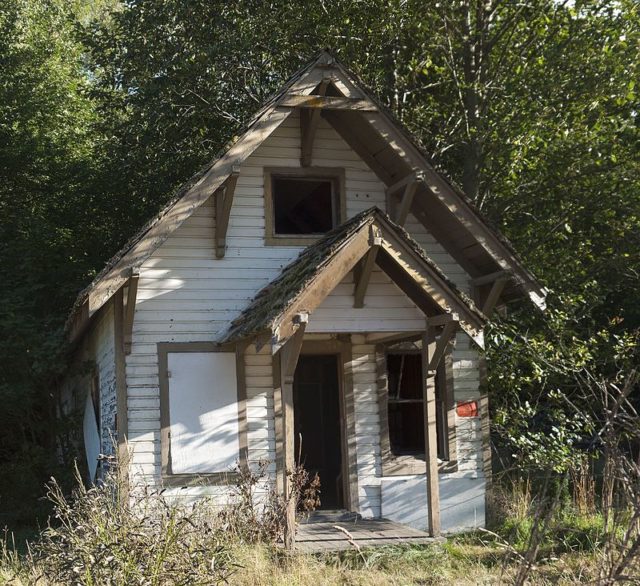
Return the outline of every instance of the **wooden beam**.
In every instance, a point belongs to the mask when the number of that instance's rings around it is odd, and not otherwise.
[[[437,450],[436,404],[435,393],[435,374],[429,370],[435,353],[435,328],[428,325],[422,339],[422,348],[421,352],[422,360],[423,395],[426,474],[428,514],[428,533],[434,537],[439,536],[441,528],[440,519],[440,507]]]
[[[510,276],[509,272],[505,270],[500,270],[495,272],[477,277],[470,280],[470,284],[477,287],[493,283],[495,281],[501,278]]]
[[[430,326],[439,327],[444,326],[453,321],[459,321],[458,313],[445,313],[437,315],[428,317],[427,319]]]
[[[387,195],[392,195],[396,192],[404,188],[408,185],[423,180],[423,173],[416,171],[406,176],[389,186],[385,190]]]
[[[410,342],[419,340],[422,336],[422,333],[400,332],[394,333],[371,333],[365,334],[365,344],[378,344],[383,345],[398,342]]]
[[[124,312],[124,321],[123,325],[124,339],[124,350],[126,355],[130,354],[132,342],[132,331],[134,319],[138,285],[139,277],[139,269],[136,268],[131,270],[131,274],[128,281],[128,288]]]
[[[490,291],[482,307],[482,311],[488,318],[492,313],[510,277],[501,277],[494,281]]]
[[[405,223],[412,206],[415,194],[419,183],[415,181],[407,184],[405,187],[404,193],[394,220],[399,225],[403,227]]]
[[[327,296],[354,267],[359,260],[370,250],[370,237],[368,231],[360,230],[353,235],[340,249],[314,278],[309,282],[305,288],[283,313],[273,326],[273,335],[272,350],[274,354],[296,330],[295,319],[295,315],[302,312],[311,313],[322,303]]]
[[[303,108],[300,113],[301,135],[301,166],[306,167],[311,166],[312,158],[313,145],[317,129],[320,121],[321,109],[317,108],[307,109],[309,108]],[[318,87],[318,96],[324,96],[331,81],[331,78],[324,78]]]
[[[296,501],[293,491],[290,474],[295,469],[295,452],[293,388],[294,375],[299,356],[308,319],[308,314],[298,314],[298,328],[281,349],[280,354],[281,363],[280,368],[282,423],[282,446],[284,458],[283,475],[284,494],[286,505],[285,530],[284,540],[286,549],[291,549],[295,542],[295,525]]]
[[[378,108],[369,100],[357,98],[310,95],[288,94],[280,99],[277,106],[293,108],[308,108],[334,110],[350,110],[362,112],[377,112]]]
[[[216,211],[215,228],[215,236],[216,258],[224,258],[226,247],[226,236],[228,228],[232,204],[236,185],[240,170],[240,166],[234,166],[231,173],[223,184],[218,190],[215,196],[215,207]]]
[[[121,286],[113,297],[114,317],[114,352],[116,396],[116,424],[117,446],[118,473],[124,481],[128,478],[129,462],[127,443],[128,433],[128,411],[126,377],[126,363],[124,345],[124,308],[123,289]],[[122,486],[127,487],[129,483],[125,482]]]
[[[365,255],[354,269],[357,274],[354,289],[354,308],[362,308],[364,305],[364,300],[372,272],[375,265],[376,258],[382,242],[380,237],[372,234],[371,241],[372,243],[369,252]]]
[[[389,172],[375,157],[375,153],[372,153],[357,133],[356,134],[343,117],[348,114],[341,112],[324,110],[322,115],[332,126],[345,142],[352,148],[383,183],[388,184],[393,182],[393,177]]]
[[[459,326],[459,322],[451,319],[444,327],[434,346],[432,356],[430,354],[429,371],[434,377],[441,360],[445,354],[447,348],[451,340],[455,334]],[[430,323],[428,319],[426,323]],[[433,327],[430,324],[429,327]]]

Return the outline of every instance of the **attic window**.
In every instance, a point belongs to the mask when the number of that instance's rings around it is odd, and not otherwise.
[[[335,213],[333,180],[320,178],[284,177],[273,176],[273,183],[274,231],[276,235],[295,235],[322,234],[332,229],[335,224]]]
[[[341,223],[342,183],[340,170],[311,168],[295,169],[268,170],[265,174],[265,219],[267,244],[302,244],[309,239],[322,235]]]

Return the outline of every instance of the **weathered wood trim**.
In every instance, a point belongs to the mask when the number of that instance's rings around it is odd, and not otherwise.
[[[490,317],[494,310],[505,287],[509,280],[509,277],[500,277],[494,281],[487,297],[482,307],[483,313],[489,317]]]
[[[441,360],[444,356],[446,351],[450,344],[458,328],[459,324],[457,321],[452,319],[444,327],[436,341],[432,352],[430,356],[429,372],[435,374],[439,366]],[[426,320],[430,327],[434,327],[429,321],[429,319]]]
[[[139,269],[132,269],[128,282],[126,302],[124,313],[124,322],[123,326],[124,336],[124,350],[126,355],[130,354],[131,350],[133,325],[135,314],[139,276]]]
[[[435,388],[435,373],[429,372],[429,367],[433,359],[435,347],[435,329],[427,325],[422,341],[422,355],[423,398],[425,433],[426,478],[428,507],[428,530],[430,535],[434,537],[440,535],[440,507],[437,450],[437,440]]]
[[[382,333],[369,333],[365,334],[365,344],[388,344],[402,342],[413,342],[421,339],[422,335],[422,331],[417,332],[402,332],[390,333],[386,332]]]
[[[422,350],[395,350],[382,343],[378,343],[375,351],[376,363],[376,378],[380,425],[380,435],[382,476],[415,475],[422,475],[425,471],[425,458],[408,455],[395,456],[391,450],[389,435],[388,406],[388,380],[387,357],[388,353],[399,354],[418,354]],[[457,471],[457,458],[455,416],[455,407],[452,362],[449,346],[442,364],[447,362],[447,368],[442,370],[437,381],[440,386],[441,396],[444,396],[447,406],[447,422],[448,452],[446,461],[438,462],[438,473],[448,473]],[[422,339],[423,334],[417,339]]]
[[[333,185],[335,205],[334,216],[334,227],[344,222],[347,216],[346,201],[346,178],[345,169],[341,167],[264,167],[264,174],[265,235],[265,245],[270,246],[307,246],[319,240],[323,236],[318,234],[304,235],[276,235],[275,230],[273,195],[273,177],[277,176],[309,178],[316,177],[331,180]]]
[[[313,146],[317,129],[319,124],[320,119],[321,109],[317,108],[309,109],[303,108],[300,112],[301,140],[301,157],[300,162],[302,167],[306,167],[310,166],[312,162]],[[330,78],[324,78],[318,87],[318,91],[317,95],[324,96],[330,83]]]
[[[231,173],[220,188],[219,188],[214,196],[215,200],[215,239],[216,241],[215,250],[217,258],[223,258],[226,250],[226,238],[229,222],[235,189],[240,170],[240,166],[233,166]]]
[[[417,182],[413,182],[406,185],[398,210],[395,216],[395,222],[402,227],[406,222],[409,213],[411,209],[418,185]]]
[[[511,273],[505,270],[502,270],[471,279],[470,280],[470,284],[477,287],[485,285],[490,284],[499,279],[505,277],[511,277]]]
[[[245,353],[248,343],[236,344],[236,376],[238,416],[239,452],[239,466],[248,467],[248,431],[247,408],[247,388],[245,358]]]
[[[228,345],[223,346],[212,342],[158,342],[157,347],[159,375],[161,437],[161,472],[163,484],[167,486],[186,486],[228,484],[233,482],[238,475],[232,471],[223,472],[192,474],[172,474],[171,469],[170,436],[169,384],[168,369],[168,354],[184,352],[222,352],[229,353],[233,351]],[[247,450],[242,450],[242,430],[245,434],[244,443],[246,448],[246,432],[247,428],[246,411],[246,385],[242,390],[239,384],[237,390],[237,397],[238,403],[244,402],[245,407],[242,411],[245,419],[238,421],[239,445],[239,466],[243,468],[247,467]],[[236,350],[236,371],[238,362]],[[240,416],[241,411],[240,406],[238,412]]]
[[[380,245],[379,240],[374,242],[365,257],[358,263],[354,269],[355,274],[354,297],[354,308],[360,308],[364,307],[364,301],[372,272],[375,265],[376,258]]]
[[[278,102],[279,107],[296,108],[321,109],[330,110],[343,110],[367,112],[377,112],[378,109],[370,100],[357,98],[311,95],[299,95],[290,93],[282,97]]]
[[[353,235],[348,243],[343,246],[325,266],[320,274],[316,276],[278,319],[273,328],[274,338],[274,351],[278,350],[281,345],[292,335],[296,327],[293,321],[295,315],[302,312],[311,313],[318,307],[327,296],[353,268],[370,248],[369,235],[367,231],[361,230]]]
[[[387,170],[382,163],[380,163],[370,151],[357,134],[350,129],[348,122],[344,121],[342,117],[345,114],[335,111],[325,111],[321,114],[331,125],[338,134],[347,144],[368,166],[378,177],[381,181],[388,185],[394,181],[392,176]]]
[[[283,404],[281,366],[281,357],[279,353],[272,356],[272,367],[274,386],[274,415],[276,467],[276,487],[279,494],[284,495],[285,486],[286,470],[284,451],[284,413]]]
[[[124,347],[124,323],[123,290],[121,286],[115,294],[113,298],[114,316],[114,348],[115,370],[116,396],[116,420],[117,442],[117,457],[119,462],[124,463],[124,467],[128,466],[128,450],[127,446],[128,430],[128,404],[126,376],[126,357]],[[123,469],[120,471],[123,475],[129,472]]]
[[[282,409],[282,430],[284,465],[283,483],[284,487],[284,495],[287,504],[286,511],[284,539],[286,548],[291,549],[295,541],[295,527],[296,501],[291,497],[292,489],[291,480],[288,473],[294,470],[295,464],[295,442],[294,419],[293,388],[294,375],[302,344],[307,321],[298,321],[296,330],[279,351],[280,363]]]

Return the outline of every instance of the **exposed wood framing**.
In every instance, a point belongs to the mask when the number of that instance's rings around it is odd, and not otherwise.
[[[236,373],[237,395],[238,425],[239,455],[239,461],[241,466],[248,469],[248,434],[247,411],[247,391],[245,361],[245,353],[248,343],[243,342],[236,345]]]
[[[310,166],[312,162],[313,146],[317,129],[320,121],[321,109],[317,108],[302,108],[300,112],[301,138],[301,166],[306,167]],[[318,96],[324,96],[331,81],[330,78],[324,78],[318,87]]]
[[[295,331],[297,327],[294,320],[294,316],[302,312],[311,313],[319,306],[326,297],[354,267],[370,248],[369,236],[368,231],[360,231],[353,236],[348,244],[344,246],[327,264],[324,268],[308,285],[304,290],[289,306],[286,311],[282,314],[273,328],[274,337],[272,350],[274,354]]]
[[[504,270],[500,270],[495,272],[478,277],[470,280],[471,285],[477,287],[493,283],[495,281],[501,278],[508,278],[511,276],[509,272]]]
[[[233,166],[231,173],[219,189],[215,195],[215,208],[216,212],[215,233],[216,258],[224,258],[226,247],[226,238],[229,222],[231,209],[236,185],[240,170],[240,166]]]
[[[116,403],[117,458],[121,464],[118,468],[120,474],[124,476],[128,474],[128,450],[127,446],[128,430],[128,414],[126,372],[126,362],[124,346],[124,310],[123,289],[119,288],[113,297],[114,315],[114,344],[115,366]],[[127,486],[126,481],[122,486]]]
[[[132,269],[128,282],[126,302],[124,310],[124,322],[123,326],[124,336],[124,350],[126,355],[130,354],[131,350],[133,325],[135,313],[139,275],[139,269]]]
[[[376,159],[375,153],[371,153],[369,149],[362,141],[358,134],[352,130],[347,122],[344,118],[345,113],[336,111],[323,111],[322,115],[332,126],[341,137],[360,157],[377,176],[382,181],[386,184],[391,184],[394,180],[392,176],[383,164]]]
[[[362,260],[356,266],[354,270],[356,274],[356,280],[354,288],[354,308],[362,308],[364,305],[364,300],[372,272],[375,265],[376,258],[382,241],[380,237],[376,234],[372,226],[371,241],[371,247]]]
[[[423,398],[425,433],[425,449],[428,516],[428,531],[431,536],[439,536],[441,527],[437,450],[436,407],[435,392],[435,372],[429,371],[435,355],[435,328],[428,324],[422,340],[422,346]]]
[[[418,186],[418,182],[413,182],[406,185],[399,207],[394,219],[397,224],[401,226],[404,226],[412,206],[416,191]]]
[[[443,329],[434,346],[432,354],[430,356],[430,361],[428,365],[429,373],[435,375],[441,360],[444,356],[447,349],[459,326],[459,322],[451,317],[444,325]],[[427,320],[428,327],[435,328],[435,326],[429,318]]]
[[[382,344],[381,345],[400,342],[411,342],[419,340],[422,336],[422,332],[417,332],[413,333],[409,332],[398,332],[396,333],[369,333],[365,334],[365,343],[368,344]]]
[[[483,313],[489,317],[490,317],[510,277],[500,277],[494,281],[487,297],[482,307]]]
[[[289,94],[280,99],[278,105],[282,107],[299,108],[308,108],[334,110],[342,110],[372,112],[377,112],[377,108],[371,101],[357,98],[328,96],[308,95]]]
[[[295,499],[291,497],[293,488],[291,484],[291,479],[288,473],[294,470],[295,462],[294,408],[293,401],[293,384],[295,369],[298,361],[309,314],[301,313],[296,316],[297,329],[280,350],[280,373],[282,420],[282,449],[284,457],[283,476],[283,482],[284,494],[287,505],[285,525],[285,547],[291,549],[295,541]]]

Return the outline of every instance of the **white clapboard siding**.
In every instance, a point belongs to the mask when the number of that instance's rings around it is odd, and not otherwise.
[[[133,449],[132,469],[150,480],[159,476],[160,435],[157,342],[214,341],[260,289],[276,277],[301,251],[301,247],[264,245],[264,167],[298,167],[300,155],[300,128],[298,114],[292,114],[242,165],[236,186],[227,235],[227,249],[224,259],[216,259],[214,250],[215,209],[212,201],[207,201],[141,266],[131,354],[127,356],[126,376],[128,389],[129,437]],[[381,271],[375,270],[362,309],[353,309],[353,275],[348,275],[311,317],[307,332],[416,331],[424,324],[422,314]],[[354,389],[361,511],[369,515],[380,515],[380,442],[374,347],[356,344],[353,349]],[[376,176],[325,121],[321,119],[313,149],[313,166],[345,168],[347,217],[374,206],[385,209],[385,187]],[[259,353],[250,345],[244,357],[246,375],[249,461],[275,460],[272,358],[266,349]],[[426,230],[410,216],[406,227],[443,271],[460,286],[466,289],[468,277]],[[478,358],[468,345],[455,350],[454,359],[460,372]],[[224,495],[224,489],[213,487],[208,490],[194,487],[179,493],[186,499],[203,492],[209,495]],[[474,387],[473,375],[465,373],[455,383]],[[469,437],[469,447],[477,439]]]

